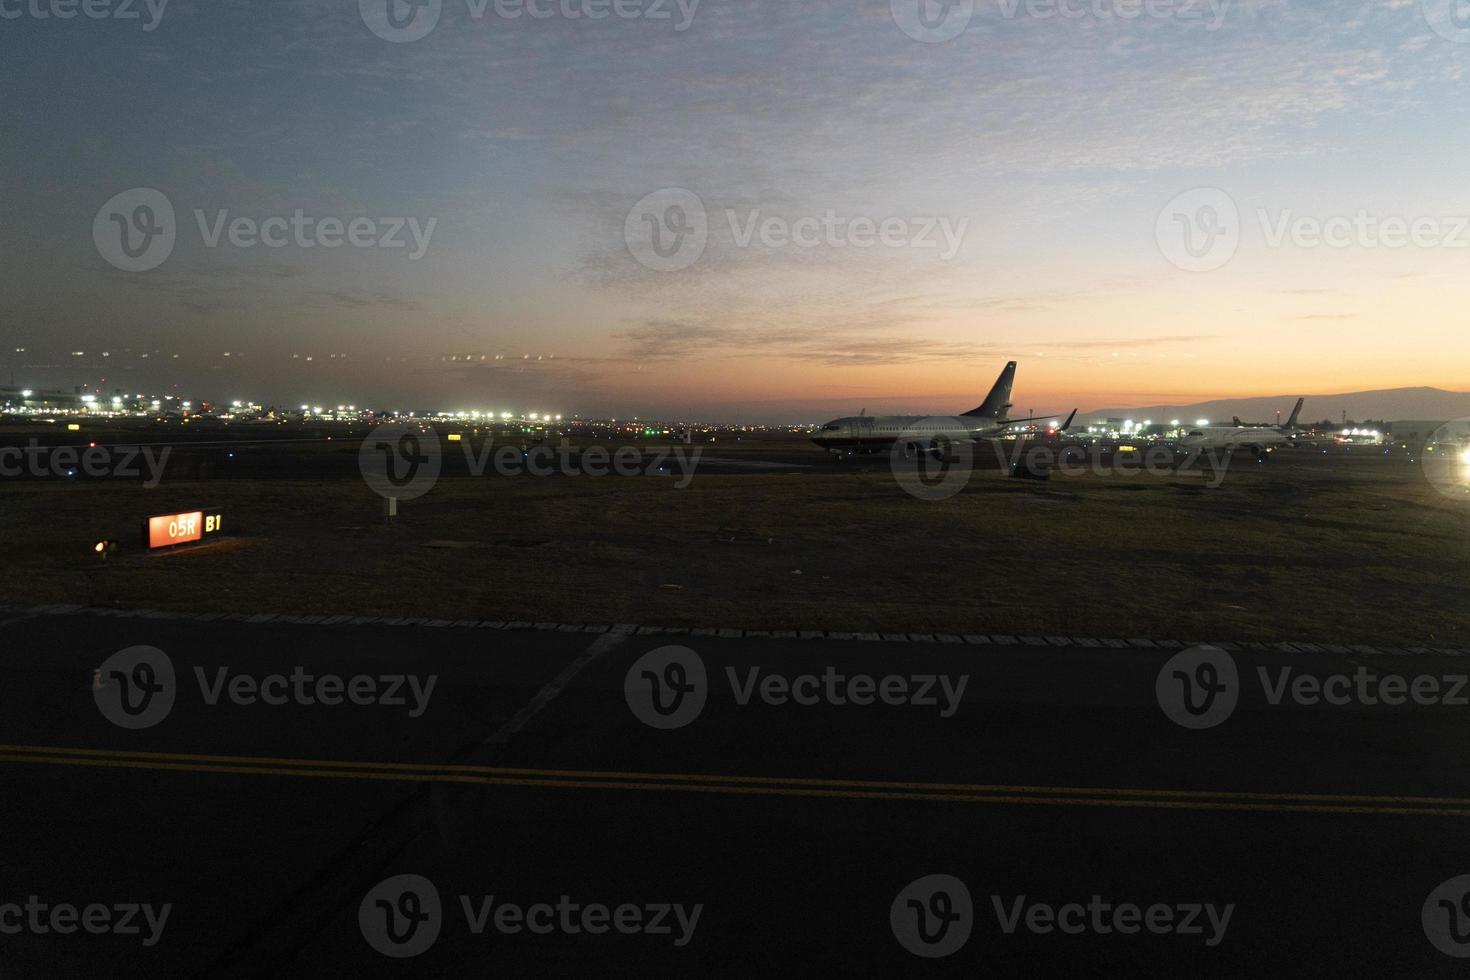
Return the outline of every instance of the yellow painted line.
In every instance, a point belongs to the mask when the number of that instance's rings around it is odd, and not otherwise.
[[[1162,798],[1168,791],[1148,791],[1149,796],[1116,796],[1129,790],[1085,790],[1063,796],[1058,788],[1044,786],[1045,794],[1032,795],[1020,787],[984,787],[984,792],[940,792],[953,784],[888,784],[851,781],[842,788],[787,784],[788,780],[771,780],[764,784],[753,783],[761,777],[739,777],[745,784],[721,785],[717,780],[701,784],[688,775],[675,782],[659,774],[642,774],[640,779],[614,779],[610,773],[595,773],[598,779],[579,779],[572,773],[550,770],[515,770],[543,774],[542,779],[498,774],[489,767],[455,767],[483,772],[446,772],[415,764],[352,763],[348,769],[326,761],[306,760],[307,766],[253,764],[286,761],[223,756],[202,758],[233,760],[244,765],[197,761],[167,761],[158,756],[184,760],[191,757],[157,753],[111,753],[135,758],[105,758],[85,750],[51,749],[29,753],[0,745],[0,762],[242,775],[266,775],[404,782],[669,792],[695,792],[734,795],[1046,805],[1093,806],[1234,811],[1470,816],[1470,806],[1461,801],[1432,798],[1355,796],[1339,798],[1355,805],[1332,804],[1333,797],[1281,797],[1295,802],[1238,799],[1241,794],[1192,792],[1183,798]],[[1415,800],[1463,804],[1458,806],[1402,806]],[[887,785],[915,787],[909,791],[875,788]],[[842,781],[810,780],[816,784]]]

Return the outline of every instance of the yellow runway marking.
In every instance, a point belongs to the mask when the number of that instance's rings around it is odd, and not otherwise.
[[[792,777],[542,769],[464,765],[350,761],[81,749],[47,746],[0,745],[0,763],[70,766],[220,774],[503,786],[879,800],[1234,811],[1470,816],[1470,799],[1437,797],[1267,793],[1248,792],[823,779]]]

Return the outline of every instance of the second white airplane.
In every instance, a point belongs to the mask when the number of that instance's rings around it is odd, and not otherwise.
[[[1218,449],[1228,452],[1238,449],[1248,450],[1263,458],[1270,452],[1280,447],[1297,445],[1302,434],[1297,428],[1297,421],[1305,400],[1300,397],[1288,421],[1283,426],[1204,426],[1190,430],[1180,441],[1180,448],[1191,451]]]

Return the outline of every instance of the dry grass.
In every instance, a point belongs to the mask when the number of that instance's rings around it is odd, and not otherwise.
[[[385,527],[378,499],[360,482],[205,481],[161,486],[13,484],[0,487],[0,519],[11,557],[0,572],[0,587],[9,605],[43,602],[235,612],[272,612],[717,626],[1373,642],[1404,646],[1470,646],[1470,542],[1467,505],[1440,495],[1407,466],[1373,459],[1315,476],[1277,465],[1241,468],[1218,490],[1205,490],[1200,475],[1080,477],[1030,485],[979,472],[962,494],[940,503],[913,499],[879,466],[867,472],[699,476],[683,491],[665,479],[444,479],[428,496],[403,504],[401,518]],[[141,517],[204,505],[224,511],[238,536],[190,550],[143,556],[136,545]],[[123,541],[125,553],[104,564],[88,551],[89,543],[104,535]],[[735,544],[721,528],[746,531]]]

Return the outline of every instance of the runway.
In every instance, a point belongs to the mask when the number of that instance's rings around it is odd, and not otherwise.
[[[0,761],[7,789],[5,902],[168,904],[172,911],[157,937],[24,931],[3,936],[3,963],[13,975],[386,975],[405,966],[372,945],[359,911],[382,881],[401,898],[403,874],[431,883],[439,903],[436,938],[410,962],[435,976],[479,970],[736,974],[807,967],[857,974],[925,971],[1030,974],[1092,962],[1137,971],[1232,975],[1248,971],[1447,975],[1459,965],[1429,941],[1420,916],[1433,889],[1470,868],[1467,731],[1451,690],[1470,665],[1462,655],[1228,650],[1240,684],[1229,716],[1200,729],[1175,722],[1166,683],[1186,649],[1052,642],[1042,645],[540,630],[160,619],[71,613],[5,616]],[[890,921],[900,892],[933,874],[963,882],[969,939],[941,959],[915,956]],[[1364,703],[1335,704],[1273,693],[1308,690],[1298,679],[1352,678],[1361,667],[1380,695],[1394,678],[1437,680],[1438,703]],[[171,694],[167,712],[116,716],[111,665]],[[141,645],[163,654],[172,673],[139,674],[113,656]],[[1175,910],[1170,928],[1116,929],[1131,906]],[[644,910],[641,928],[594,930],[602,906]],[[1224,927],[1182,928],[1192,906],[1231,911]],[[572,907],[541,920],[481,911]],[[650,926],[662,906],[687,916],[665,933]],[[675,704],[649,678],[676,682],[688,697]],[[148,727],[122,728],[112,717],[150,719]]]

